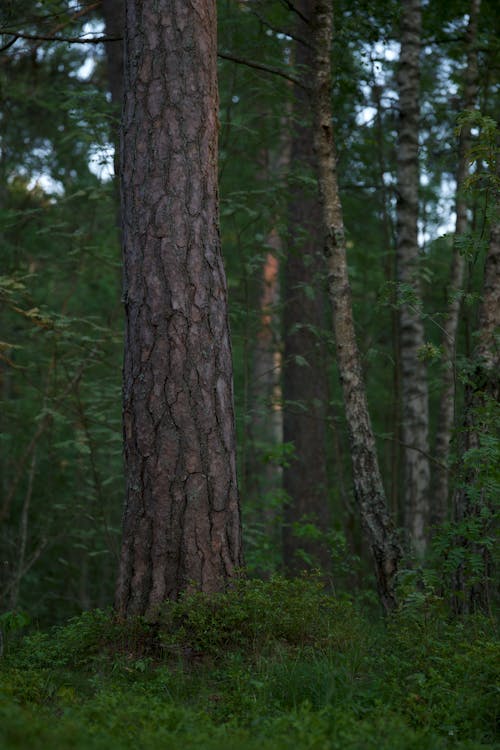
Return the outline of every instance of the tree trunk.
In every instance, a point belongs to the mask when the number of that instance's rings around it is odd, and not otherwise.
[[[400,439],[401,409],[401,378],[398,313],[395,303],[396,295],[394,290],[391,294],[392,302],[390,314],[391,318],[391,343],[393,362],[393,375],[390,411],[388,415],[387,433],[392,433],[392,439],[389,444],[389,453],[387,463],[387,475],[390,479],[390,506],[394,519],[398,519],[400,510],[399,504],[400,482],[400,456],[401,452]],[[380,204],[380,211],[385,249],[385,274],[388,284],[394,285],[396,274],[395,251],[395,229],[390,208],[390,198],[387,187],[384,181],[384,175],[388,170],[384,150],[383,115],[382,96],[384,88],[376,83],[376,75],[374,62],[372,62],[372,71],[373,75],[372,90],[373,103],[377,112],[375,123],[375,129],[377,149],[378,173],[377,188]]]
[[[289,241],[284,276],[283,294],[284,364],[283,390],[284,412],[284,442],[294,444],[294,455],[283,471],[283,486],[288,498],[284,513],[283,546],[285,568],[293,574],[305,568],[320,566],[327,572],[331,564],[331,556],[326,541],[300,535],[300,522],[313,522],[322,534],[327,532],[330,519],[329,507],[326,442],[326,417],[328,413],[328,377],[327,356],[323,333],[325,329],[324,288],[326,273],[325,263],[320,248],[321,211],[316,198],[302,179],[315,171],[315,161],[311,139],[310,100],[303,86],[294,85],[291,163],[295,169],[289,187],[288,226]],[[309,81],[313,62],[311,43],[311,26],[302,19],[312,17],[314,0],[301,0],[295,5],[302,15],[298,18],[297,37],[305,42],[295,42],[295,63],[305,84]]]
[[[471,450],[481,451],[484,445],[488,449],[488,439],[493,431],[495,439],[498,435],[498,416],[492,430],[491,405],[495,405],[497,410],[500,399],[500,349],[499,342],[500,320],[500,202],[499,197],[500,175],[500,159],[498,159],[496,176],[494,216],[490,232],[490,240],[485,265],[482,300],[479,312],[478,343],[473,353],[474,369],[471,374],[467,389],[462,436],[462,455]],[[455,492],[453,500],[455,520],[460,524],[472,520],[474,528],[469,538],[463,537],[460,541],[464,548],[482,562],[482,575],[478,578],[477,571],[473,571],[471,581],[462,564],[457,572],[457,587],[458,595],[455,602],[455,610],[464,613],[482,611],[491,614],[490,594],[492,559],[490,548],[476,537],[491,537],[495,513],[491,503],[499,500],[491,495],[494,490],[481,481],[479,461],[484,461],[480,452],[479,457],[472,461]]]
[[[281,382],[281,348],[278,306],[280,302],[280,289],[279,274],[280,266],[279,255],[281,251],[282,241],[276,230],[272,229],[268,236],[266,244],[275,250],[269,251],[263,264],[262,287],[260,302],[260,323],[253,355],[253,373],[251,390],[252,418],[251,428],[253,441],[251,470],[250,472],[253,498],[258,507],[259,522],[264,524],[268,538],[272,539],[275,535],[277,509],[271,502],[273,494],[281,490],[282,468],[274,462],[263,462],[263,454],[277,448],[283,443],[283,420]]]
[[[421,308],[421,294],[418,273],[418,204],[419,182],[418,147],[419,125],[419,62],[421,23],[420,0],[403,0],[401,22],[401,53],[398,74],[399,102],[399,121],[397,171],[397,246],[396,259],[400,298],[399,318],[402,395],[402,440],[404,447],[404,509],[405,525],[418,558],[425,554],[427,538],[430,469],[428,457],[428,392],[426,366],[418,354],[425,342]]]
[[[115,603],[120,615],[145,614],[152,617],[162,602],[192,588],[208,592],[222,591],[242,563],[240,519],[236,472],[231,351],[227,316],[226,287],[218,230],[217,149],[216,5],[214,0],[186,3],[179,0],[126,0],[125,97],[122,139],[122,202],[124,262],[124,296],[126,317],[123,403],[126,491],[122,549]]]
[[[442,341],[443,361],[442,387],[436,435],[435,454],[437,461],[433,479],[433,503],[431,519],[435,525],[443,523],[448,517],[449,472],[448,466],[452,433],[455,417],[456,376],[455,367],[455,358],[457,334],[461,305],[461,292],[464,278],[465,260],[456,243],[456,239],[464,235],[467,229],[467,203],[464,192],[465,181],[469,174],[468,154],[470,147],[470,125],[466,124],[462,127],[458,143],[459,155],[457,174],[455,244],[453,250],[449,289],[449,304],[447,314],[443,324],[444,333]],[[467,49],[467,65],[465,73],[465,85],[463,101],[463,110],[473,110],[476,101],[478,88],[478,66],[476,44],[478,19],[481,0],[472,0],[466,39]]]
[[[338,188],[331,102],[331,63],[330,56],[333,21],[331,0],[316,0],[313,21],[314,59],[313,93],[314,129],[314,141],[318,164],[325,254],[328,268],[329,287],[333,310],[333,325],[336,344],[337,360],[342,386],[352,459],[355,494],[360,510],[361,520],[373,554],[380,601],[387,612],[396,605],[395,578],[401,556],[401,551],[387,507],[385,494],[379,469],[374,437],[369,416],[360,357],[355,335],[350,287],[347,270],[346,245],[342,209]]]

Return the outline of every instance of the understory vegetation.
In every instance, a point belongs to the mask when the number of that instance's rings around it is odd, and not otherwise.
[[[253,748],[420,750],[498,748],[497,736],[500,651],[491,620],[480,615],[448,619],[438,596],[407,597],[398,612],[383,622],[345,597],[339,599],[325,593],[321,580],[311,576],[288,581],[277,576],[269,581],[241,580],[230,593],[210,596],[197,593],[166,605],[155,623],[136,618],[120,623],[111,611],[93,610],[45,632],[29,626],[22,618],[4,620],[4,656],[0,664],[0,745],[4,750],[50,748]],[[30,629],[21,638],[22,627]]]

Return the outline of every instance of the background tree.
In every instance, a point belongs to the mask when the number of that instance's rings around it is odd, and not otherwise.
[[[404,0],[402,4],[401,23],[401,53],[398,72],[399,108],[399,123],[398,138],[397,269],[400,299],[399,336],[403,403],[401,432],[404,451],[404,503],[405,525],[417,555],[423,557],[427,542],[429,514],[429,486],[430,482],[428,392],[426,366],[422,356],[425,339],[422,315],[421,286],[419,271],[418,217],[419,213],[419,99],[421,15],[420,0]]]
[[[289,182],[288,231],[283,290],[284,363],[283,384],[284,416],[284,442],[293,446],[293,453],[283,472],[283,485],[286,495],[284,518],[284,563],[288,571],[296,572],[308,565],[319,566],[327,572],[330,566],[330,553],[324,537],[330,526],[330,503],[327,458],[326,420],[329,412],[329,378],[328,353],[325,341],[326,318],[324,292],[326,274],[320,239],[321,211],[317,198],[316,167],[313,151],[310,87],[313,58],[311,24],[314,2],[303,0],[295,5],[294,33],[295,65],[302,80],[294,85],[293,100],[291,147],[291,170]]]
[[[433,505],[430,516],[435,523],[442,523],[448,516],[449,478],[449,460],[453,426],[455,422],[456,384],[456,359],[457,339],[466,261],[461,243],[466,234],[468,225],[468,209],[466,186],[469,170],[471,139],[470,125],[464,123],[460,129],[458,148],[458,159],[456,181],[456,197],[455,206],[456,216],[454,248],[450,272],[449,295],[449,309],[443,324],[443,335],[442,342],[444,367],[442,377],[442,387],[436,433],[435,455],[438,462],[435,466],[433,480]],[[466,35],[466,62],[461,110],[472,111],[476,104],[478,89],[477,30],[481,0],[472,0]]]
[[[345,230],[336,173],[335,143],[332,122],[331,87],[331,64],[330,55],[333,21],[332,5],[325,0],[316,0],[313,17],[314,73],[313,83],[314,141],[318,162],[318,178],[322,209],[322,226],[324,237],[324,250],[328,268],[329,287],[333,311],[333,324],[339,373],[342,386],[349,435],[355,493],[359,506],[361,520],[372,551],[380,600],[387,611],[396,606],[395,580],[401,555],[401,550],[387,508],[368,408],[352,314],[351,293],[347,269]]]

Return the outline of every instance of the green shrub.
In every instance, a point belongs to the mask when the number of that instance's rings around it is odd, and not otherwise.
[[[358,618],[350,602],[338,600],[325,592],[321,580],[316,575],[289,580],[276,576],[268,581],[242,579],[237,581],[233,589],[227,593],[209,595],[201,593],[188,594],[179,601],[166,603],[160,617],[159,638],[166,650],[184,649],[205,654],[223,654],[229,649],[242,649],[257,654],[269,647],[280,645],[293,648],[313,645],[319,648],[325,647],[343,649],[356,638]]]

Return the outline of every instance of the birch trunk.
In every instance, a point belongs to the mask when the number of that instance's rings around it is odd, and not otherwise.
[[[337,361],[342,385],[352,460],[355,495],[359,506],[362,524],[373,554],[379,595],[382,604],[387,612],[396,605],[395,578],[402,552],[388,510],[377,458],[376,447],[368,410],[360,357],[355,335],[350,287],[347,268],[345,235],[342,210],[338,188],[331,102],[331,51],[333,16],[331,0],[316,0],[313,20],[314,65],[313,86],[314,142],[318,165],[325,256],[328,268],[330,294],[333,310],[333,325],[336,343]]]
[[[162,602],[192,587],[209,592],[222,590],[242,563],[240,518],[236,474],[231,352],[227,314],[225,275],[222,262],[218,224],[217,165],[217,109],[216,0],[187,3],[177,0],[126,0],[125,93],[121,151],[125,310],[126,314],[123,406],[126,482],[126,497],[122,549],[116,593],[116,608],[122,616],[141,614],[153,616]]]
[[[418,243],[418,214],[419,174],[418,151],[419,123],[419,86],[420,68],[419,63],[421,24],[420,0],[403,0],[401,20],[401,53],[398,74],[399,104],[399,121],[397,171],[397,248],[396,255],[397,279],[400,286],[399,330],[402,402],[402,425],[401,434],[404,447],[404,509],[405,527],[410,537],[415,552],[419,558],[424,555],[427,542],[427,526],[429,518],[429,495],[430,467],[428,457],[429,445],[428,391],[426,365],[418,355],[425,342],[423,321],[421,315],[421,294],[418,273],[419,248]],[[407,298],[411,287],[410,299]]]
[[[455,417],[456,376],[455,369],[455,358],[457,334],[461,305],[461,291],[464,279],[465,259],[457,247],[456,240],[466,232],[468,223],[467,214],[467,203],[464,193],[464,184],[469,174],[468,153],[470,146],[470,125],[464,125],[459,136],[459,156],[457,178],[455,243],[453,251],[449,289],[449,306],[443,325],[444,332],[442,341],[443,361],[442,388],[439,409],[435,448],[436,463],[433,480],[433,503],[431,518],[434,524],[441,524],[447,519],[448,513],[450,446]],[[466,38],[467,52],[467,61],[463,102],[463,109],[472,110],[475,105],[478,89],[478,65],[476,44],[477,34],[477,26],[481,0],[472,0]]]

